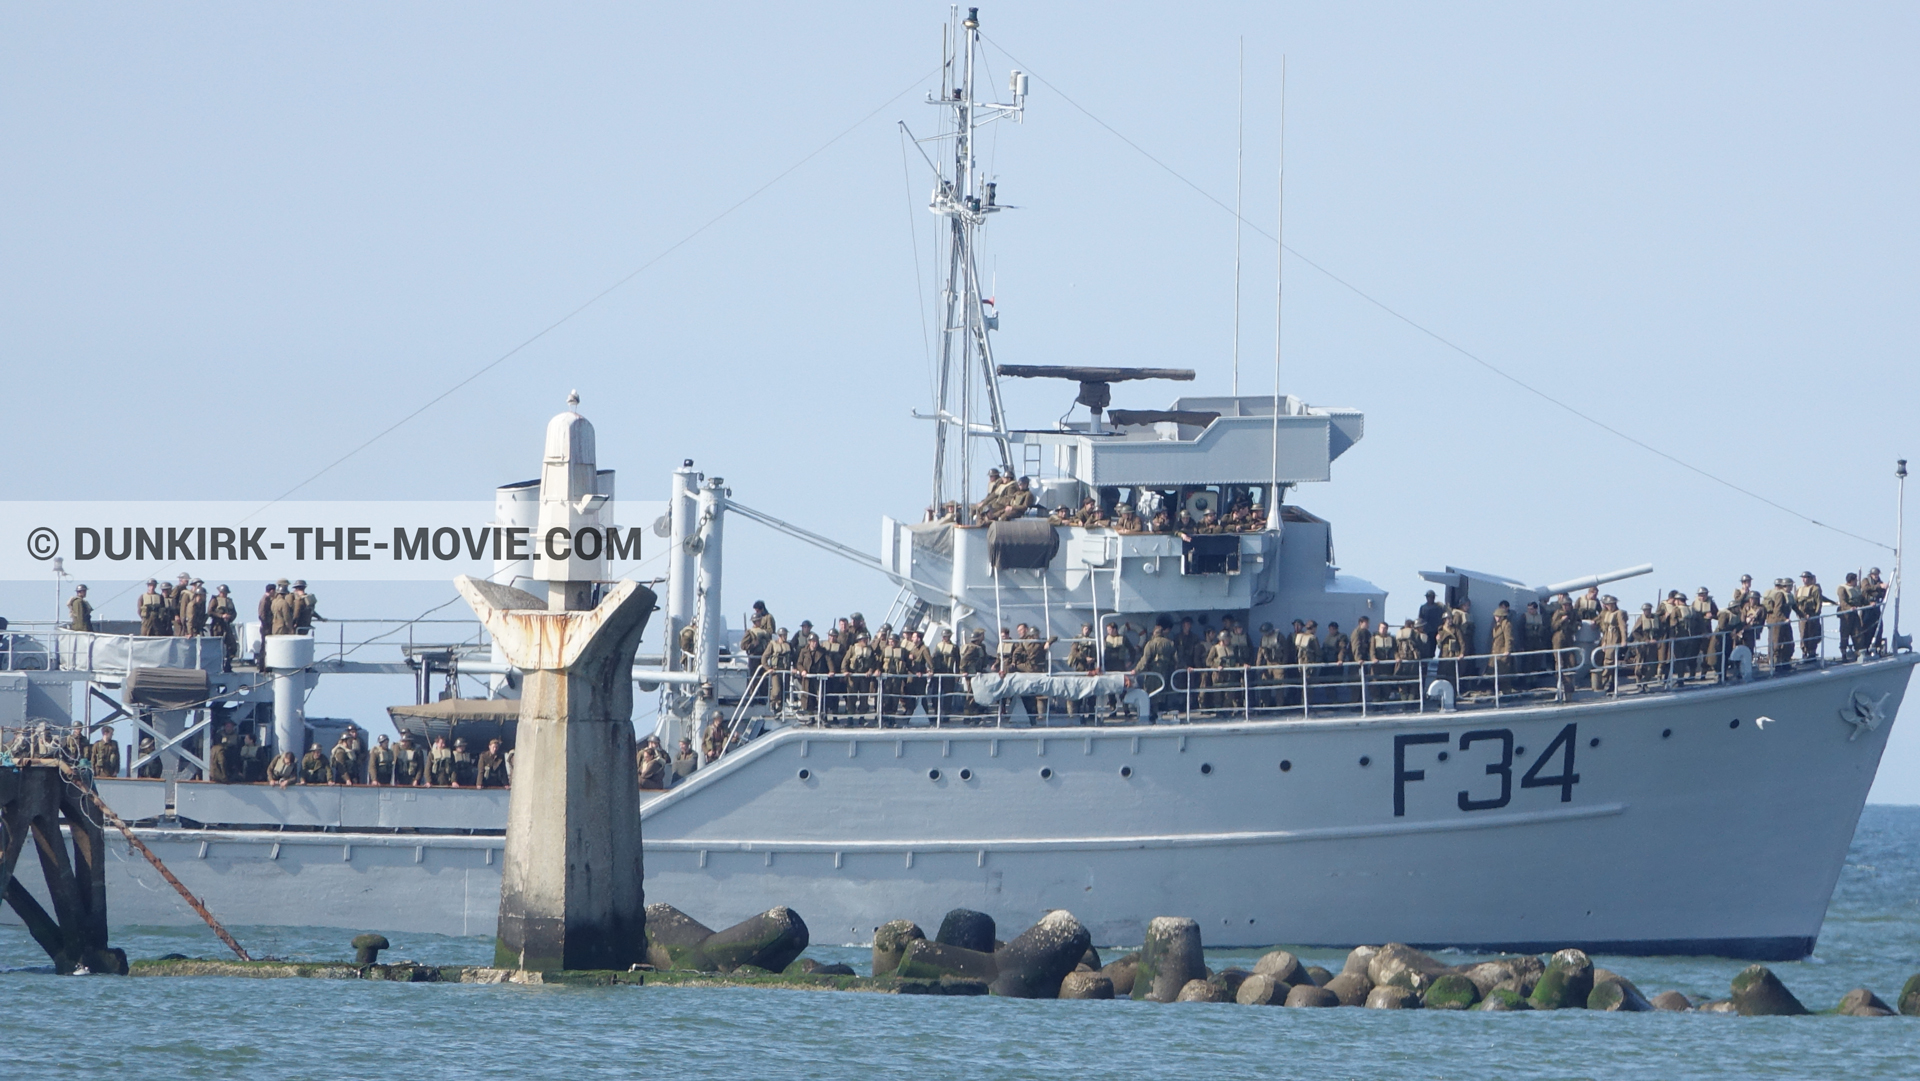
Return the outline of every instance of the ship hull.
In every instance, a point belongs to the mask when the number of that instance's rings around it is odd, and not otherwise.
[[[1030,729],[781,730],[751,744],[644,807],[646,893],[719,927],[780,904],[801,913],[817,942],[864,943],[879,923],[905,917],[929,925],[954,906],[985,910],[1006,928],[1023,927],[1052,907],[1074,911],[1100,944],[1136,944],[1154,915],[1193,916],[1210,946],[1335,945],[1390,941],[1478,950],[1545,951],[1574,945],[1600,952],[1792,959],[1810,954],[1914,663],[1904,656],[1753,683],[1577,704],[1354,719]],[[412,821],[392,790],[355,793],[388,819],[319,832],[142,829],[151,848],[227,922],[490,935],[498,903],[500,836],[355,832]],[[115,924],[186,924],[197,920],[141,859],[114,844],[108,909]],[[446,819],[450,800],[484,793],[421,793],[421,821]],[[1858,700],[1879,704],[1884,719],[1873,728],[1848,722]],[[297,790],[234,789],[256,803],[299,797]]]

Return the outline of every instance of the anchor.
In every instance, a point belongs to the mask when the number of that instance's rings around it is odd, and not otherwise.
[[[1848,741],[1856,740],[1863,732],[1876,730],[1885,719],[1884,704],[1891,695],[1887,693],[1874,700],[1866,691],[1856,689],[1852,692],[1848,708],[1837,711],[1840,719],[1853,727]]]

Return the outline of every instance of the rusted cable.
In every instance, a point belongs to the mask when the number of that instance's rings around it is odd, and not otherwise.
[[[105,820],[122,833],[132,847],[148,860],[159,873],[237,956],[242,961],[254,960],[195,895],[177,879],[157,856],[136,836],[128,825],[104,802],[92,787],[80,784],[76,773],[70,765],[60,761],[58,765],[64,777],[74,784],[101,812]]]

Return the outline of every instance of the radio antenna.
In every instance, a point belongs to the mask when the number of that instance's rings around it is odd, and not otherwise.
[[[1286,57],[1283,53],[1280,94],[1280,155],[1278,179],[1276,238],[1276,298],[1274,380],[1272,408],[1272,454],[1267,529],[1277,531],[1280,527],[1280,486],[1278,482],[1279,434],[1280,427],[1284,265],[1284,196],[1286,93]]]
[[[1232,394],[1237,397],[1239,393],[1241,310],[1242,291],[1241,286],[1242,256],[1242,200],[1244,152],[1244,35],[1239,40],[1239,64],[1236,165],[1235,214],[1234,309],[1232,372]]]

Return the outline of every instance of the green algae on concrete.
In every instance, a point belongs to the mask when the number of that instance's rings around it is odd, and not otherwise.
[[[749,971],[721,974],[684,971],[522,970],[473,966],[359,965],[342,962],[233,961],[212,959],[165,959],[133,962],[130,975],[150,977],[304,978],[436,983],[503,984],[508,983],[571,986],[649,985],[695,987],[750,987],[902,994],[975,996],[988,994],[985,980],[949,977],[924,979]]]

